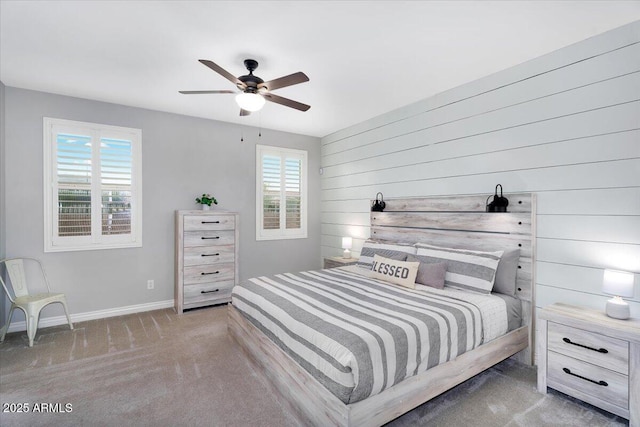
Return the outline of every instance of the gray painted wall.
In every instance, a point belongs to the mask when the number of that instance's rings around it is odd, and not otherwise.
[[[4,259],[6,254],[6,210],[5,193],[6,189],[5,166],[5,95],[5,85],[0,81],[0,259]],[[3,290],[0,290],[0,328],[6,323],[6,314],[7,316],[6,305],[8,300],[5,295]]]
[[[66,293],[71,313],[85,313],[173,299],[174,271],[174,209],[199,209],[194,200],[197,195],[208,192],[216,196],[220,209],[240,212],[240,278],[245,279],[258,275],[320,267],[319,180],[320,142],[318,138],[262,129],[262,137],[258,138],[258,129],[220,122],[8,87],[5,91],[6,123],[6,251],[8,256],[28,255],[42,259],[55,290]],[[42,120],[44,116],[143,129],[143,248],[54,253],[43,253],[43,185]],[[256,242],[255,236],[255,148],[256,143],[309,150],[309,226],[307,239]],[[54,305],[44,309],[43,317],[62,315],[63,311]],[[155,290],[146,290],[146,279],[155,279]],[[244,142],[240,142],[241,130],[244,135]]]
[[[563,302],[603,309],[608,297],[601,292],[603,268],[612,268],[636,272],[636,294],[630,301],[633,316],[640,316],[640,137],[640,21],[614,30],[337,132],[322,139],[322,256],[340,255],[340,237],[350,235],[354,237],[354,249],[357,253],[369,233],[369,202],[380,190],[386,198],[466,194],[492,194],[496,184],[501,183],[506,192],[533,192],[537,194],[537,307]]]

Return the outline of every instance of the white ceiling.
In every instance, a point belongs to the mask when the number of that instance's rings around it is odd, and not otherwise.
[[[640,1],[195,1],[0,1],[0,80],[6,85],[316,136],[323,136],[356,123],[536,57],[625,24],[640,19]],[[247,58],[254,58],[261,64],[255,73],[266,81],[301,70],[310,77],[310,82],[278,90],[273,93],[311,105],[311,109],[305,113],[268,102],[261,112],[242,118],[232,95],[180,95],[177,90],[234,89],[231,83],[196,61],[208,58],[235,75],[247,74],[241,61]]]

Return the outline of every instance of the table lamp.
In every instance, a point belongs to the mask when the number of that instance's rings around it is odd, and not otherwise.
[[[603,279],[603,292],[615,297],[607,301],[606,308],[606,314],[610,317],[618,319],[628,319],[630,316],[630,309],[628,303],[623,300],[622,297],[632,297],[634,289],[634,274],[626,272],[605,269]]]
[[[342,248],[344,249],[343,258],[347,259],[351,258],[351,254],[350,250],[352,247],[352,237],[342,237]]]

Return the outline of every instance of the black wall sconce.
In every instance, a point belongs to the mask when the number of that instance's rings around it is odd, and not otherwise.
[[[382,193],[378,192],[375,199],[372,204],[371,209],[372,212],[383,212],[383,211],[386,206],[385,202],[384,202]]]
[[[508,199],[502,195],[502,185],[498,184],[495,190],[495,194],[493,195],[493,201],[489,202],[489,200],[492,196],[487,197],[486,212],[507,212],[507,207],[509,203]],[[498,187],[500,187],[500,196],[498,196]]]

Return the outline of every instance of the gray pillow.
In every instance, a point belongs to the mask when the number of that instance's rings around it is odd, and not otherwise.
[[[444,262],[429,263],[424,257],[409,255],[407,257],[407,261],[414,262],[416,261],[420,262],[415,282],[416,283],[439,289],[444,289],[446,270],[447,264]]]
[[[496,273],[495,283],[492,291],[512,296],[515,296],[516,290],[516,277],[520,254],[520,249],[515,249],[511,250],[505,250],[498,265]]]

